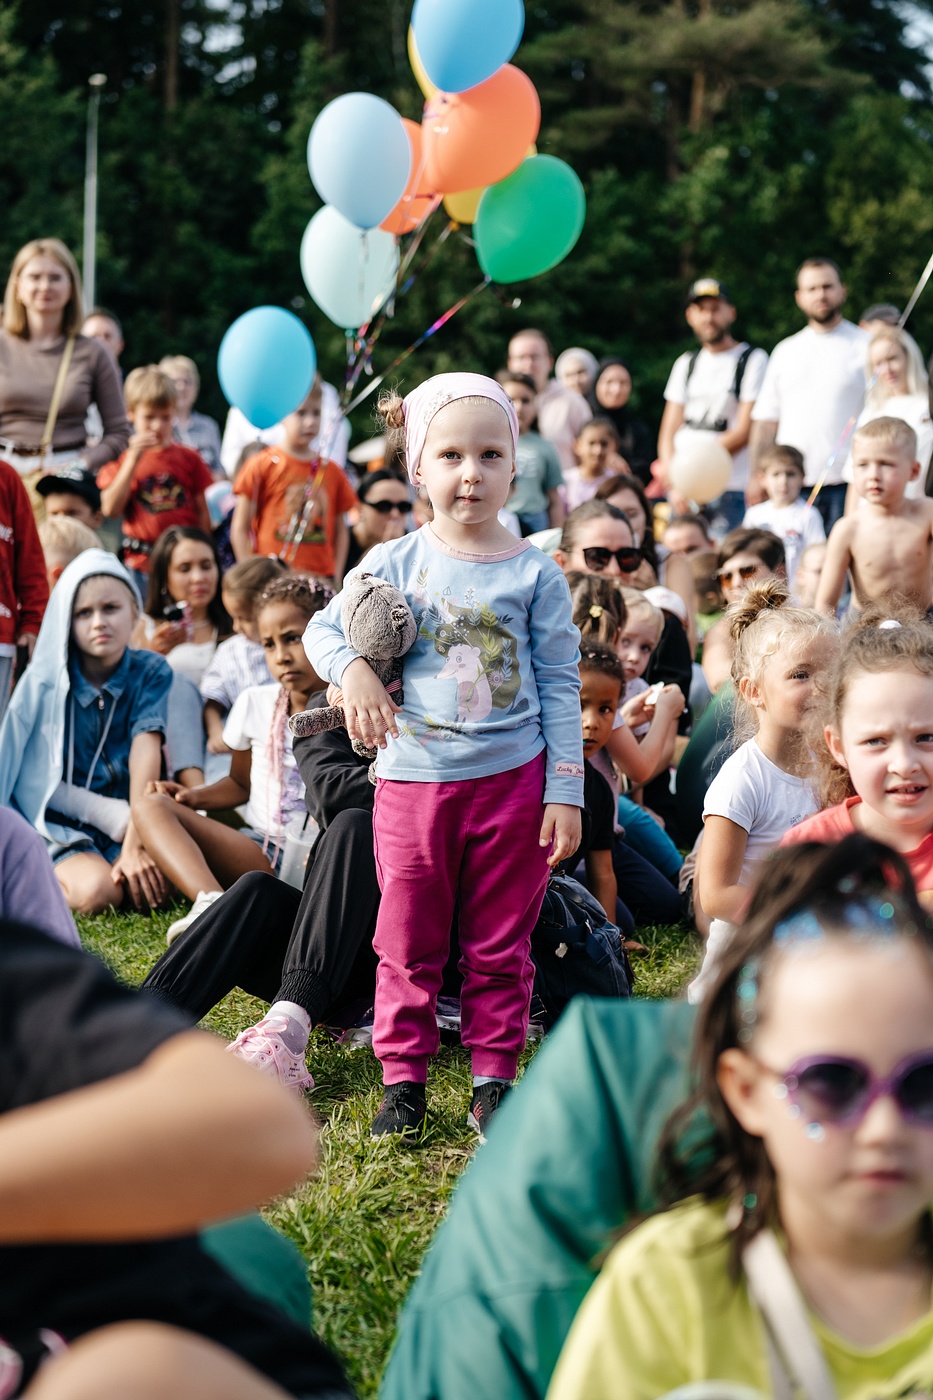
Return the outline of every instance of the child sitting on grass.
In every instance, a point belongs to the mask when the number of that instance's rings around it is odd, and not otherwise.
[[[657,1179],[663,1183],[662,1212],[640,1224],[615,1246],[578,1312],[548,1390],[549,1400],[615,1400],[680,1395],[892,1397],[928,1395],[933,1374],[933,1255],[930,1242],[933,1124],[933,931],[913,891],[904,859],[878,843],[857,835],[834,847],[809,843],[770,861],[698,1019],[690,1061],[697,1092],[670,1122],[659,1152]],[[801,1357],[813,1380],[799,1388]]]
[[[788,830],[816,812],[819,806],[813,784],[814,766],[806,732],[818,695],[818,686],[839,649],[835,627],[815,611],[788,606],[789,594],[785,582],[774,579],[754,583],[726,614],[735,646],[732,677],[737,697],[735,732],[737,741],[749,735],[723,765],[707,791],[703,813],[704,829],[694,884],[694,900],[712,920],[703,967],[690,988],[690,1000],[701,1001],[715,980],[723,952],[743,917],[757,864],[777,845]]]
[[[256,614],[257,602],[265,587],[289,572],[281,560],[257,556],[234,565],[223,577],[221,592],[223,605],[232,622],[235,635],[220,644],[201,679],[200,689],[204,704],[204,720],[209,754],[220,755],[230,752],[223,738],[224,722],[237,696],[249,686],[269,684],[272,680],[266,660],[266,653],[260,642]]]
[[[154,781],[135,804],[134,818],[148,850],[162,871],[194,903],[190,913],[171,924],[167,936],[169,942],[183,933],[238,877],[251,870],[275,874],[283,851],[283,830],[292,817],[306,813],[304,787],[294,759],[288,716],[306,710],[309,695],[324,688],[305,654],[301,639],[308,622],[333,596],[326,586],[299,574],[273,580],[258,600],[256,620],[260,638],[275,685],[252,686],[242,691],[235,701],[222,734],[233,756],[229,775],[210,785],[188,788],[174,782]],[[246,827],[237,831],[202,814],[233,808],[246,803]]]
[[[611,650],[622,667],[624,687],[605,747],[591,755],[591,762],[611,787],[615,806],[614,823],[619,842],[616,854],[617,876],[640,916],[651,922],[675,922],[680,915],[670,883],[677,878],[681,862],[679,852],[654,816],[628,797],[619,795],[620,775],[639,786],[669,764],[676,736],[677,720],[683,708],[683,693],[674,685],[664,687],[652,705],[645,706],[646,687],[626,701],[627,673],[625,660],[619,656],[620,639],[636,624],[629,623],[625,597],[631,592],[636,615],[644,595],[619,588],[608,577],[574,572],[567,575],[573,606],[573,615],[584,647],[595,645]],[[640,743],[632,723],[645,733]],[[660,909],[669,917],[662,920]]]
[[[349,545],[349,528],[345,516],[358,502],[345,474],[337,464],[312,451],[311,445],[320,432],[322,395],[321,379],[318,375],[305,401],[283,420],[283,446],[266,448],[248,461],[234,479],[236,500],[229,538],[238,562],[259,555],[279,555],[290,567],[333,580],[339,587],[345,569]]]
[[[158,779],[172,673],[164,659],[149,652],[133,650],[128,643],[139,611],[131,576],[111,554],[90,548],[67,566],[53,592],[31,663],[14,693],[0,733],[0,800],[20,811],[45,838],[69,907],[89,915],[127,903],[142,911],[161,904],[168,893],[165,880],[144,847],[131,816],[131,802],[141,797],[148,783]]]

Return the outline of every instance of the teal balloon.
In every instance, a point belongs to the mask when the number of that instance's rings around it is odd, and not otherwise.
[[[477,257],[482,271],[495,282],[506,284],[532,278],[554,267],[565,258],[577,242],[585,221],[585,194],[579,177],[565,162],[548,155],[535,155],[524,160],[516,171],[482,193],[473,227]]]
[[[312,387],[316,370],[316,353],[312,337],[302,322],[291,312],[276,306],[264,305],[243,313],[226,331],[218,351],[218,376],[222,390],[229,403],[241,410],[249,422],[259,429],[269,428],[293,411],[303,402]]]

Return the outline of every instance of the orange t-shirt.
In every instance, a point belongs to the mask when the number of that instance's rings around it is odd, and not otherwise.
[[[214,481],[210,471],[198,452],[177,444],[143,451],[134,470],[131,491],[124,510],[122,525],[124,537],[141,542],[149,547],[136,553],[127,546],[123,552],[124,563],[137,570],[148,571],[148,557],[151,547],[165,530],[174,525],[201,528],[202,516],[198,510],[198,499]],[[120,458],[103,466],[97,476],[97,486],[102,489],[112,483],[124,458],[124,453]]]
[[[357,498],[343,470],[331,461],[318,462],[295,458],[280,448],[270,447],[248,460],[236,478],[233,493],[249,498],[254,504],[253,530],[256,552],[263,555],[279,555],[293,568],[331,578],[335,571],[334,547],[338,520],[357,504]],[[305,516],[295,543],[296,526],[303,512]]]
[[[787,831],[779,844],[783,846],[809,841],[831,844],[857,831],[852,816],[852,809],[863,801],[859,796],[853,796],[841,803],[823,810],[805,819]],[[933,890],[933,833],[929,833],[912,851],[903,854],[910,869],[918,892]]]

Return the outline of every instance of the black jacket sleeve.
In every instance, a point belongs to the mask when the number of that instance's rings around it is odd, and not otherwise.
[[[356,755],[345,729],[341,727],[316,736],[303,737],[294,741],[294,754],[306,791],[307,808],[323,830],[337,813],[351,808],[373,810],[375,789],[369,779],[369,761]],[[309,708],[320,708],[326,705],[326,695],[322,692],[310,698]]]

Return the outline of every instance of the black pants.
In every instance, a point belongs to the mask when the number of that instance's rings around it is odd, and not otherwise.
[[[321,1022],[331,1007],[373,994],[376,962],[371,945],[380,895],[375,870],[371,811],[351,808],[338,814],[316,842],[311,867],[302,893],[270,875],[254,872],[244,875],[173,944],[151,970],[142,986],[200,1018],[235,987],[268,1001],[290,1000],[306,1008],[313,1025]]]

